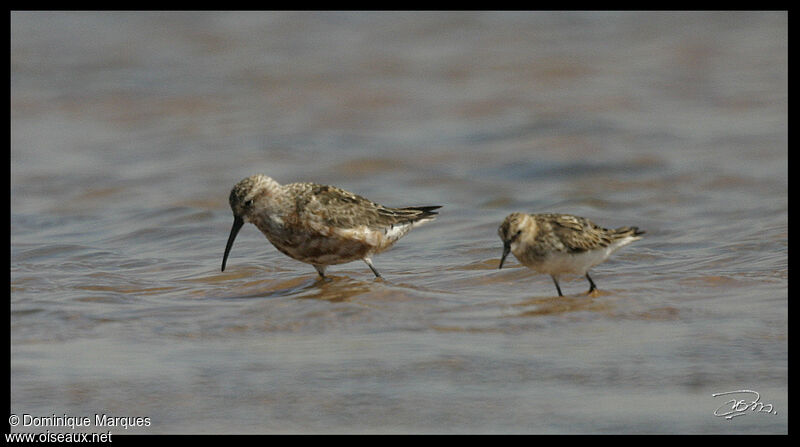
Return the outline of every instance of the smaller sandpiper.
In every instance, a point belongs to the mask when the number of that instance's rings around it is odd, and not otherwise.
[[[290,257],[313,266],[324,279],[326,266],[362,260],[368,265],[376,277],[382,277],[372,263],[371,257],[388,249],[415,226],[434,219],[440,206],[430,206],[395,208],[386,207],[336,187],[309,183],[294,183],[283,185],[264,175],[253,175],[242,180],[234,186],[229,197],[229,203],[234,215],[234,222],[227,242],[221,267],[224,272],[230,250],[239,231],[245,222],[253,223],[279,251]]]
[[[618,249],[640,239],[644,232],[635,227],[623,227],[615,229],[603,228],[582,217],[564,214],[535,214],[513,213],[508,215],[498,229],[498,233],[503,243],[503,250],[499,265],[501,269],[509,252],[513,253],[520,263],[540,273],[549,274],[554,281],[559,296],[563,296],[558,280],[560,275],[567,274],[585,275],[590,285],[587,295],[598,289],[588,273],[589,269],[603,262]]]

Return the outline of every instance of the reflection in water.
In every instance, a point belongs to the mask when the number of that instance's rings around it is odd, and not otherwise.
[[[307,289],[305,293],[297,294],[296,298],[309,299],[319,299],[334,302],[350,301],[357,297],[366,293],[373,289],[373,284],[383,280],[379,279],[365,281],[357,280],[344,276],[338,276],[328,275],[324,278],[320,278],[314,283],[315,287]]]
[[[524,301],[514,305],[527,308],[518,315],[521,316],[528,316],[549,315],[581,311],[589,311],[601,313],[609,311],[612,307],[611,302],[594,299],[598,296],[611,295],[611,293],[599,291],[595,290],[591,295],[573,296],[568,295],[561,297],[556,296],[543,298],[535,298]]]
[[[319,282],[316,278],[312,279],[299,277],[293,279],[280,281],[268,280],[255,280],[245,281],[235,287],[236,289],[247,290],[255,290],[255,292],[249,292],[244,295],[229,297],[225,299],[250,298],[266,298],[294,296],[319,287]]]

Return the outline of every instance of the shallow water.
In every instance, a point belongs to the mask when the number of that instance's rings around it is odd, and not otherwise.
[[[11,409],[13,414],[149,417],[150,427],[112,428],[113,433],[788,433],[788,17],[786,13],[17,13],[11,15]],[[281,182],[306,181],[337,185],[389,206],[443,204],[438,220],[416,229],[374,261],[385,280],[377,280],[362,262],[330,267],[328,281],[319,281],[313,268],[279,254],[251,224],[242,229],[223,273],[219,269],[232,218],[226,197],[238,179],[262,172]],[[514,258],[497,271],[502,246],[495,229],[512,211],[563,212],[585,216],[606,227],[637,225],[648,234],[591,271],[601,293],[587,297],[584,278],[561,281],[566,298],[557,298],[551,280],[521,267]],[[776,413],[751,413],[728,420],[713,413],[729,399],[711,394],[743,389],[757,390]],[[18,427],[14,431],[41,431],[47,427]]]

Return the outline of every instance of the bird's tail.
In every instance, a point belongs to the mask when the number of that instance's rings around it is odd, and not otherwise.
[[[403,210],[412,211],[416,211],[420,213],[419,217],[424,218],[436,215],[439,213],[434,211],[435,210],[439,209],[443,206],[418,206],[416,207],[410,207],[400,208]]]
[[[408,216],[408,221],[416,225],[433,220],[439,213],[434,211],[442,207],[440,206],[418,206],[414,207],[407,207],[397,209]]]
[[[637,240],[641,239],[641,235],[645,234],[645,231],[641,230],[637,227],[633,226],[634,227],[621,227],[614,230],[615,234],[614,235],[614,239],[631,238]]]

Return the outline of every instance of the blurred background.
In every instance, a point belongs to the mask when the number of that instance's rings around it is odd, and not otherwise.
[[[11,411],[15,414],[150,417],[150,427],[112,429],[113,433],[788,433],[788,16],[785,12],[11,12]],[[373,261],[386,280],[377,280],[361,261],[329,268],[330,281],[318,281],[313,268],[282,255],[251,224],[242,228],[223,274],[219,269],[232,218],[226,198],[236,181],[261,172],[281,182],[308,181],[339,186],[388,206],[444,205],[437,220],[415,230]],[[648,234],[591,271],[601,293],[588,298],[585,278],[561,281],[565,297],[558,299],[550,278],[522,267],[514,258],[497,271],[501,248],[496,226],[513,211],[573,213],[607,227],[637,225]],[[756,390],[777,414],[751,412],[729,421],[713,413],[732,399],[711,394],[742,389]]]

